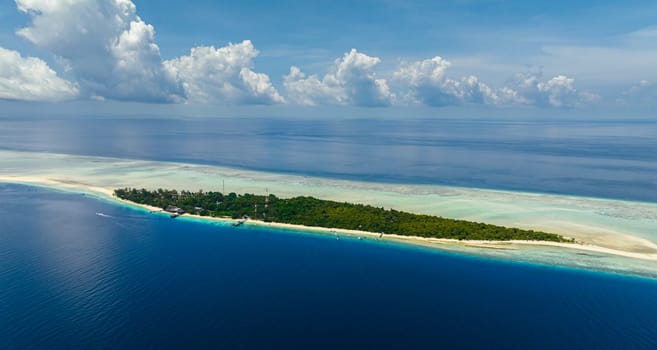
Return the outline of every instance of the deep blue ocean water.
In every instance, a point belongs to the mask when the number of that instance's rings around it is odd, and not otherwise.
[[[367,181],[444,185],[553,193],[657,202],[657,120],[630,120],[621,117],[616,120],[500,119],[429,119],[403,118],[395,120],[370,118],[364,119],[324,118],[320,120],[273,118],[105,118],[92,116],[48,117],[13,117],[0,116],[0,149],[34,151],[211,164],[268,171]]]
[[[434,349],[438,348],[537,349],[587,348],[592,349],[657,349],[657,281],[653,280],[482,259],[395,245],[271,230],[240,228],[170,219],[81,195],[31,187],[0,184],[0,349],[201,348],[243,349]]]

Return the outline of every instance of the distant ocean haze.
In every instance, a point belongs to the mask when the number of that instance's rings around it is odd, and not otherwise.
[[[657,202],[657,121],[600,120],[570,121],[529,120],[405,119],[321,119],[247,118],[183,119],[70,117],[52,118],[4,118],[0,124],[0,149],[33,151],[208,164],[274,172],[366,181],[419,184],[437,184],[481,188],[528,191]]]

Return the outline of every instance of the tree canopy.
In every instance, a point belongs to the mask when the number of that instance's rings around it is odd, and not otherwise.
[[[164,208],[170,205],[179,207],[187,212],[205,216],[241,218],[245,216],[267,222],[275,222],[329,228],[358,230],[384,234],[465,240],[493,240],[498,241],[525,240],[573,242],[560,235],[537,231],[511,228],[483,223],[452,219],[436,216],[417,214],[360,204],[345,203],[304,196],[284,199],[271,194],[267,196],[260,195],[231,193],[227,195],[217,192],[195,192],[158,189],[153,191],[143,189],[126,188],[115,190],[115,195],[120,198],[134,202]]]

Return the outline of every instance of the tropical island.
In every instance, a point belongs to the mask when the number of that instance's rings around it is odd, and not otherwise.
[[[171,213],[173,217],[187,213],[209,217],[239,219],[243,220],[252,219],[270,223],[278,223],[335,229],[354,230],[382,234],[461,240],[508,241],[517,240],[561,242],[567,243],[575,241],[557,234],[513,228],[463,220],[450,219],[437,216],[423,215],[366,205],[318,199],[313,197],[303,196],[291,198],[280,198],[272,194],[264,195],[230,193],[225,195],[220,192],[195,192],[159,189],[153,190],[131,188],[115,189],[114,194],[119,198],[139,204],[160,208]]]

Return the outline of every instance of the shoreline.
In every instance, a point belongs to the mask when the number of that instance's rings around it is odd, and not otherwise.
[[[657,261],[657,253],[652,253],[614,249],[585,242],[567,243],[543,241],[525,241],[521,240],[499,241],[475,240],[461,240],[412,236],[406,236],[391,234],[383,234],[364,231],[307,226],[263,221],[249,219],[243,224],[250,227],[280,229],[301,232],[329,235],[341,234],[349,237],[392,242],[448,251],[458,250],[469,254],[468,248],[495,249],[507,250],[523,249],[523,247],[549,247],[574,251],[604,254],[646,261]],[[133,202],[116,197],[112,188],[102,187],[76,181],[68,181],[49,178],[28,176],[6,176],[0,175],[0,182],[27,185],[40,186],[79,193],[94,195],[112,202],[142,209],[152,214],[170,215],[159,208]],[[230,218],[211,217],[192,214],[183,214],[175,220],[187,218],[207,222],[235,223],[237,220]],[[643,241],[640,237],[632,238]],[[651,241],[644,242],[653,245]],[[565,260],[565,265],[569,266]]]
[[[288,173],[272,173],[255,169],[199,163],[190,163],[162,160],[147,160],[136,158],[119,158],[107,156],[98,156],[74,154],[37,152],[22,150],[8,150],[0,149],[0,162],[3,153],[16,154],[21,154],[27,157],[34,156],[64,157],[75,159],[87,159],[91,161],[97,161],[101,160],[110,162],[115,161],[149,163],[157,163],[167,165],[171,167],[193,168],[216,168],[233,171],[239,173],[259,173],[275,175],[298,177],[306,179],[314,179],[331,181],[355,183],[372,185],[373,187],[384,186],[412,186],[420,188],[424,187],[443,188],[449,190],[463,190],[476,192],[480,192],[534,196],[557,197],[568,200],[592,200],[617,204],[636,204],[652,206],[657,206],[657,201],[653,201],[610,197],[598,197],[565,193],[547,192],[525,190],[505,189],[481,187],[470,187],[441,184],[382,182],[353,180],[347,179]],[[12,175],[3,175],[0,171],[0,178],[13,177]]]

